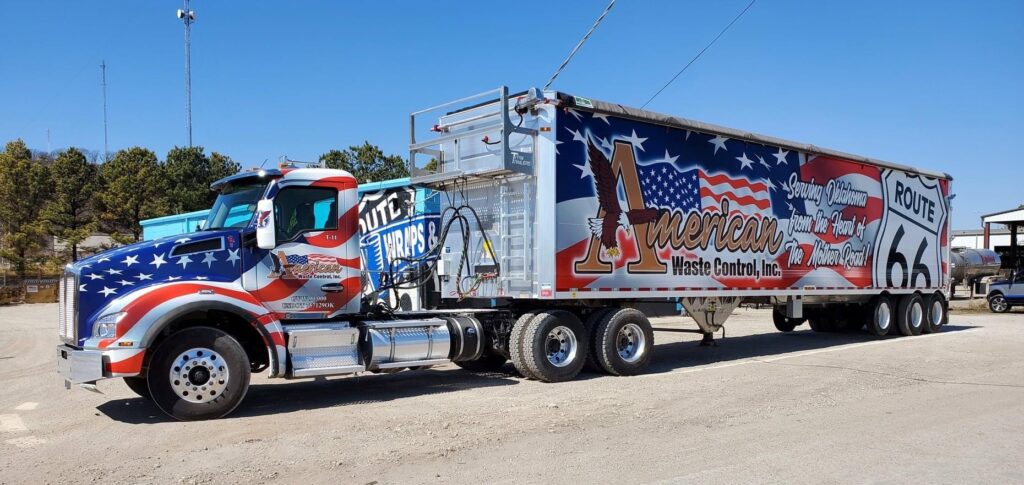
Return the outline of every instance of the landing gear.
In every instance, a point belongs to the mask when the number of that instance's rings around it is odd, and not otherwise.
[[[714,333],[710,332],[702,332],[702,339],[698,345],[704,347],[717,347],[717,344],[714,339]]]

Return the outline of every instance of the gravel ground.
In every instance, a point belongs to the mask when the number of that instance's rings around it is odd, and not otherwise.
[[[955,313],[944,333],[923,337],[874,339],[865,334],[814,334],[803,326],[791,334],[776,333],[765,310],[737,310],[717,348],[696,347],[698,335],[660,332],[650,373],[621,379],[584,373],[574,382],[550,385],[520,379],[509,365],[504,373],[474,375],[451,366],[397,374],[272,382],[257,374],[247,399],[231,417],[212,422],[184,423],[170,421],[118,380],[101,381],[102,396],[76,388],[66,392],[55,370],[55,305],[22,305],[0,310],[0,483],[108,482],[113,483],[413,483],[656,482],[909,483],[1024,483],[1024,314]],[[658,319],[655,327],[694,327],[683,319]]]

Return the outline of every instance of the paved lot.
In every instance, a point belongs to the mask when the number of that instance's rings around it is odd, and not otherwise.
[[[0,483],[110,482],[115,483],[209,483],[272,482],[295,483],[504,483],[657,482],[908,483],[1024,483],[1024,312],[1000,316],[984,313],[955,314],[944,333],[923,337],[874,339],[864,334],[815,334],[803,327],[791,334],[776,333],[766,311],[738,310],[718,348],[699,348],[692,334],[658,333],[655,360],[648,375],[629,378],[584,375],[570,383],[550,385],[520,379],[509,366],[508,372],[481,377],[450,367],[395,374],[299,381],[268,381],[259,374],[246,401],[232,417],[214,422],[173,423],[116,379],[99,383],[103,396],[76,389],[66,392],[54,369],[56,305],[25,305],[0,309]],[[656,326],[682,326],[683,320],[662,320]]]

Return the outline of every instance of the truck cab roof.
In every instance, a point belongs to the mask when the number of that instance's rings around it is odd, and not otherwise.
[[[352,178],[353,183],[357,183],[354,178],[349,172],[340,169],[318,168],[288,168],[279,169],[261,169],[244,172],[229,176],[216,181],[210,185],[211,190],[220,191],[225,185],[236,185],[259,182],[268,182],[272,180],[284,178],[312,181],[335,177],[344,178]]]

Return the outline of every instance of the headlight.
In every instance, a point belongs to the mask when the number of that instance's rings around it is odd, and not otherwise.
[[[101,338],[113,338],[116,334],[116,323],[126,314],[123,312],[119,312],[102,316],[99,318],[94,326],[94,336]]]

